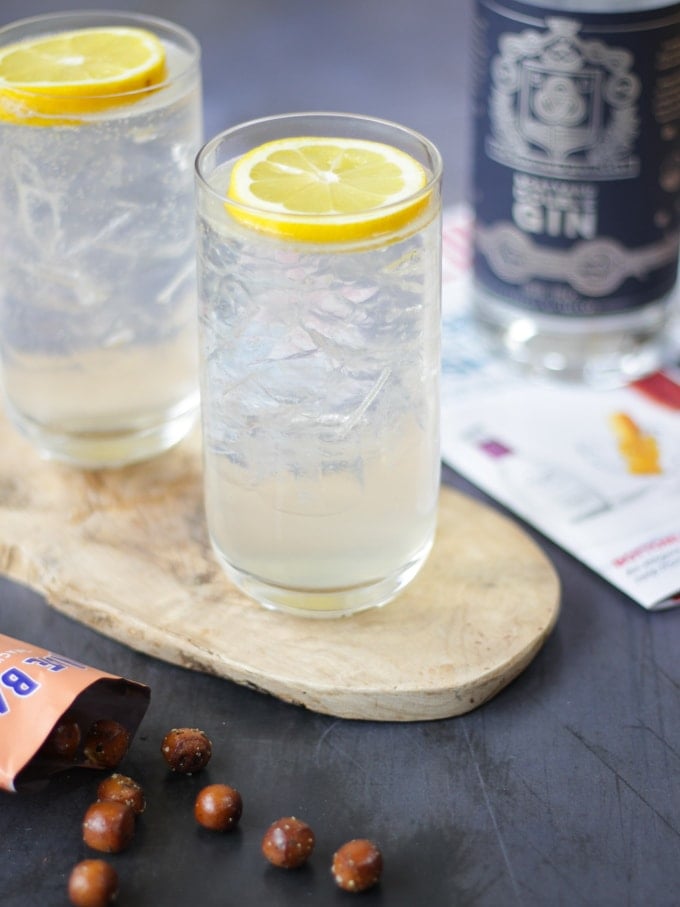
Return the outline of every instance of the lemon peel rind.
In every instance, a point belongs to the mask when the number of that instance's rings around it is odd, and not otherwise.
[[[117,95],[76,99],[63,99],[52,96],[43,103],[35,103],[33,95],[29,104],[24,93],[5,91],[0,84],[0,122],[8,122],[25,126],[79,126],[85,124],[98,115],[114,109],[132,105],[163,89],[165,80],[160,83],[134,92]],[[59,116],[54,115],[57,108],[60,112]]]
[[[291,241],[324,244],[347,244],[390,237],[401,238],[405,229],[417,223],[413,232],[420,226],[424,214],[430,206],[433,193],[431,189],[421,198],[374,217],[352,218],[330,215],[317,219],[311,216],[297,218],[293,216],[262,215],[228,201],[224,203],[225,209],[234,220],[263,234]]]

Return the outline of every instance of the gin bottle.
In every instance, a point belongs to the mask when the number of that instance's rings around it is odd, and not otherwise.
[[[672,315],[680,229],[680,3],[661,0],[476,0],[474,54],[474,154],[473,203],[475,211],[473,311],[482,333],[497,350],[529,371],[605,386],[623,384],[658,369],[666,354],[666,327]]]

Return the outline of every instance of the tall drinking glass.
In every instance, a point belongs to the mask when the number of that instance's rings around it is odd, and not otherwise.
[[[278,116],[240,125],[211,140],[197,157],[199,320],[206,511],[210,536],[219,560],[237,584],[266,606],[312,616],[337,616],[386,603],[417,574],[431,548],[435,531],[440,475],[439,411],[441,258],[440,156],[429,140],[399,125],[360,116],[317,113]],[[315,198],[304,190],[307,153],[329,171],[322,178],[343,187],[346,163],[364,153],[367,167],[347,190],[354,197],[352,214],[318,213]],[[278,176],[295,176],[303,155],[301,193],[292,209],[244,198],[234,187],[239,169],[266,176],[270,165]],[[423,175],[418,187],[396,202],[377,201],[373,191],[413,166]]]
[[[0,80],[0,358],[6,410],[12,422],[46,455],[86,467],[114,466],[149,457],[176,443],[192,427],[198,408],[193,191],[193,161],[202,139],[200,52],[195,38],[172,23],[142,15],[108,12],[76,12],[42,16],[17,22],[0,30],[0,58],[11,73],[15,52],[30,64],[20,88]],[[34,85],[27,48],[37,49],[41,68],[51,53],[57,66],[78,66],[104,32],[74,38],[82,29],[116,30],[130,38],[129,29],[142,29],[160,40],[160,60],[143,84],[98,95],[99,71],[94,67],[92,88]],[[143,67],[133,55],[129,65]],[[60,40],[39,45],[48,36]]]

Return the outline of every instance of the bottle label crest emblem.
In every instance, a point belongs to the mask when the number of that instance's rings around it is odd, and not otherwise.
[[[512,0],[478,0],[476,8],[475,160],[475,279],[484,289],[528,310],[552,314],[582,316],[631,311],[665,295],[675,284],[678,253],[678,194],[680,171],[680,4],[640,14],[563,14]]]

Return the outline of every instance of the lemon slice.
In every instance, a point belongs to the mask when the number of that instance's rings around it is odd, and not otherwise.
[[[153,33],[141,28],[112,26],[81,29],[28,39],[0,48],[0,117],[19,121],[32,113],[45,114],[72,115],[96,112],[116,104],[130,102],[129,93],[142,92],[163,81],[166,71],[166,56],[163,44]]]
[[[427,172],[417,160],[395,147],[374,141],[331,137],[305,136],[275,140],[256,147],[237,160],[232,169],[227,198],[239,205],[225,205],[233,217],[260,230],[296,240],[326,243],[355,241],[399,230],[414,219],[428,205],[430,193],[422,193],[428,182]]]

